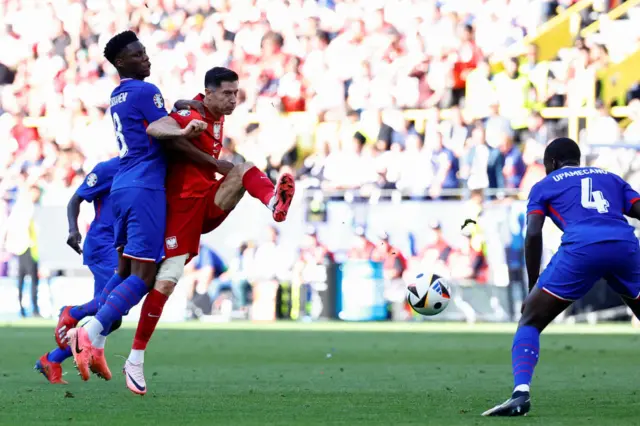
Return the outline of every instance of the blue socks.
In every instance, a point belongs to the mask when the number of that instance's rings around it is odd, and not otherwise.
[[[106,300],[111,292],[125,280],[117,273],[115,273],[105,286],[100,295],[99,294],[96,298],[98,302],[98,309],[102,308]]]
[[[103,305],[94,317],[99,321],[103,328],[101,331],[110,330],[112,323],[120,319],[129,312],[132,307],[136,306],[149,291],[149,289],[143,280],[135,275],[131,275],[115,288],[111,292]]]
[[[517,330],[514,337],[512,349],[512,365],[514,380],[514,390],[528,392],[535,367],[538,361],[540,344],[539,343],[540,333],[537,328],[530,326],[520,326]]]
[[[88,316],[95,316],[98,311],[105,301],[111,291],[123,282],[123,278],[119,276],[116,272],[103,289],[100,294],[96,295],[92,300],[85,304],[72,307],[68,313],[75,319],[79,321]]]
[[[50,352],[49,353],[47,357],[48,361],[57,363],[61,363],[72,356],[72,352],[71,348],[67,346],[67,348],[63,350],[59,348],[56,348]]]

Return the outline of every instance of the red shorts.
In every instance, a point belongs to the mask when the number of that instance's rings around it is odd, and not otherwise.
[[[167,217],[165,239],[165,254],[167,258],[188,254],[190,259],[198,254],[201,235],[212,231],[222,224],[230,212],[220,209],[214,202],[216,194],[224,178],[215,183],[204,197],[182,198],[167,198]]]

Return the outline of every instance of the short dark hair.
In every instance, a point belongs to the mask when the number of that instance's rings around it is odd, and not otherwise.
[[[204,84],[206,88],[210,88],[215,89],[219,88],[222,82],[234,82],[239,80],[238,74],[234,71],[230,69],[223,67],[215,67],[206,72]]]
[[[569,138],[562,137],[554,140],[546,147],[544,154],[544,162],[547,163],[553,159],[560,165],[571,163],[576,164],[580,164],[581,155],[580,148],[576,142]]]
[[[127,30],[116,35],[109,40],[104,49],[104,56],[109,62],[115,66],[115,61],[118,55],[131,43],[135,42],[139,40],[137,36],[133,31]]]

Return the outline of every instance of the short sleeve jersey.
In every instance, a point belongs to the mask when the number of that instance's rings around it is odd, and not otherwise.
[[[562,240],[563,245],[571,244],[575,247],[606,241],[628,240],[637,242],[633,228],[627,221],[624,215],[628,213],[634,203],[640,200],[640,195],[626,182],[618,176],[598,168],[565,167],[550,174],[533,186],[529,196],[527,211],[528,215],[537,214],[548,216],[564,233]]]
[[[163,96],[155,85],[140,80],[130,79],[122,79],[120,85],[112,92],[110,100],[110,112],[119,149],[120,165],[113,183],[113,190],[130,187],[140,187],[155,190],[163,190],[166,176],[166,159],[160,143],[146,134],[146,129],[149,124],[167,115],[165,108]]]
[[[103,264],[108,261],[108,266],[117,267],[117,252],[113,249],[114,237],[114,217],[110,195],[111,188],[113,180],[119,168],[120,161],[118,157],[98,164],[87,176],[76,192],[77,196],[94,205],[95,216],[85,239],[83,250],[84,265]]]

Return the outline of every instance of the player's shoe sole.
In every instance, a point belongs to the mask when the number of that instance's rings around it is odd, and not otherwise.
[[[509,417],[520,416],[524,416],[531,410],[530,394],[527,392],[515,392],[510,399],[495,407],[482,413],[482,416]]]
[[[48,354],[44,354],[35,364],[34,369],[35,370],[40,373],[52,384],[62,384],[66,385],[68,383],[62,379],[62,368],[60,364],[51,362],[47,360]]]
[[[284,173],[279,178],[275,190],[276,201],[274,205],[273,214],[273,219],[277,222],[282,222],[286,219],[288,211],[295,193],[295,182],[293,176],[288,173]]]
[[[137,395],[145,395],[147,392],[146,382],[144,378],[143,369],[143,364],[136,365],[132,363],[127,359],[122,370],[125,376],[126,385],[129,390],[133,393]]]
[[[69,340],[69,344],[73,353],[74,361],[80,375],[85,382],[90,379],[90,366],[92,359],[92,346],[87,331],[83,328],[73,328],[67,333]]]
[[[70,314],[71,306],[64,306],[61,310],[56,328],[55,329],[55,339],[57,344],[59,348],[66,349],[68,345],[66,337],[67,337],[67,332],[72,329],[75,328],[79,321],[73,318]]]
[[[92,346],[92,355],[90,365],[90,371],[106,381],[112,380],[112,374],[107,364],[103,349],[98,349]]]

